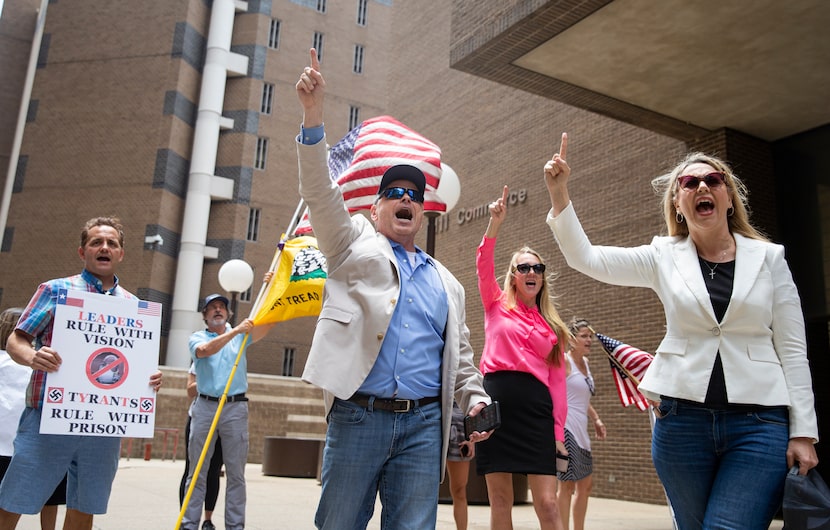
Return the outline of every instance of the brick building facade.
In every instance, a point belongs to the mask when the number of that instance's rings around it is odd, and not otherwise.
[[[804,198],[781,193],[782,164],[806,150],[811,161],[827,142],[827,126],[802,137],[772,143],[728,128],[707,130],[606,100],[583,105],[547,95],[550,85],[509,68],[496,74],[468,57],[471,49],[508,50],[521,38],[497,30],[517,21],[532,27],[533,13],[551,2],[368,0],[362,25],[360,1],[252,0],[235,15],[231,51],[249,58],[247,75],[227,78],[223,116],[233,119],[233,127],[220,133],[215,174],[233,182],[232,198],[212,201],[206,242],[218,255],[204,260],[200,296],[219,291],[217,269],[228,259],[243,258],[253,266],[256,279],[268,268],[281,230],[288,226],[298,201],[294,140],[301,117],[293,87],[316,35],[323,39],[323,71],[328,83],[326,126],[330,145],[343,136],[354,122],[389,113],[442,147],[444,159],[460,176],[461,196],[456,208],[436,221],[435,253],[467,289],[467,320],[476,353],[483,349],[483,314],[476,287],[473,256],[487,224],[486,206],[506,183],[515,194],[495,252],[498,275],[514,249],[527,244],[544,256],[555,275],[552,290],[564,319],[577,315],[589,319],[597,331],[652,352],[660,341],[664,325],[661,305],[651,291],[600,284],[567,268],[544,221],[550,203],[542,181],[542,165],[558,149],[561,132],[570,133],[568,160],[574,170],[570,195],[593,242],[639,246],[664,230],[658,198],[651,192],[650,179],[672,167],[687,150],[698,149],[727,157],[750,188],[754,221],[774,239],[793,245],[797,260],[793,268],[804,297],[812,343],[820,354],[828,348],[823,273],[813,270],[821,261],[795,245],[801,236],[824,248],[821,222],[809,224],[820,208],[810,206],[784,220],[779,212]],[[121,279],[138,296],[163,303],[167,316],[172,306],[191,155],[212,2],[208,0],[156,0],[141,2],[50,1],[0,257],[0,306],[24,305],[40,280],[76,273],[79,265],[72,260],[81,223],[94,215],[116,213],[125,223],[128,238]],[[308,418],[320,413],[313,394],[276,376],[300,376],[315,321],[303,319],[282,324],[248,351],[252,376],[251,461],[261,459],[261,439],[268,435],[323,436],[324,424]],[[609,440],[595,443],[594,496],[659,503],[665,500],[650,460],[650,426],[647,413],[621,408],[604,355],[596,344],[590,358],[598,392],[593,403],[608,428]],[[0,24],[0,61],[7,76],[0,101],[0,166],[7,166],[24,72],[38,1],[23,0],[6,5]],[[186,404],[181,367],[164,368],[170,384],[160,394],[158,426],[183,426]],[[582,3],[567,14],[578,19],[597,5]],[[813,180],[829,162],[821,157],[807,172]],[[267,84],[274,90],[267,113],[262,109]],[[252,302],[242,298],[237,313],[247,316]],[[145,243],[145,236],[162,235],[163,245]],[[811,349],[814,372],[825,368]],[[538,24],[565,23],[539,15]],[[257,148],[262,139],[268,141],[264,157]],[[572,89],[569,98],[584,98],[586,94]],[[163,342],[162,365],[170,354]],[[356,45],[362,47],[358,74]],[[257,298],[256,280],[249,298]],[[426,246],[426,229],[418,244]],[[252,216],[259,220],[252,235]]]

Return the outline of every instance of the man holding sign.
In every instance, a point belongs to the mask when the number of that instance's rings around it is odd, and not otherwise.
[[[93,515],[105,513],[119,458],[121,438],[105,436],[72,436],[40,434],[41,414],[44,403],[47,373],[56,373],[61,367],[63,358],[52,346],[56,307],[61,302],[59,293],[71,290],[134,299],[133,295],[121,287],[115,273],[124,256],[124,233],[118,218],[98,217],[87,221],[81,233],[81,245],[77,251],[85,267],[81,274],[42,283],[27,306],[7,344],[7,351],[15,361],[34,370],[26,395],[26,408],[23,412],[15,441],[15,452],[0,489],[0,530],[15,529],[21,513],[33,514],[39,512],[45,501],[70,468],[67,490],[67,508],[64,529],[92,529]],[[156,391],[161,387],[162,374],[158,371],[149,379],[149,387]]]

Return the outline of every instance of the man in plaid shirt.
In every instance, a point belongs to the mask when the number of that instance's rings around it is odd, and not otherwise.
[[[7,344],[7,351],[17,363],[33,368],[33,373],[26,393],[26,408],[22,415],[14,445],[14,455],[0,488],[0,530],[15,529],[21,513],[37,514],[49,496],[68,471],[67,506],[64,528],[72,530],[91,530],[94,513],[105,513],[119,458],[121,439],[116,437],[49,435],[39,433],[46,373],[58,371],[63,359],[51,346],[55,311],[60,290],[79,290],[132,299],[136,297],[121,287],[115,273],[124,256],[124,233],[118,218],[99,217],[88,220],[81,234],[81,245],[77,251],[85,266],[81,274],[42,283],[27,306]],[[156,392],[161,385],[162,374],[156,371],[148,383]]]

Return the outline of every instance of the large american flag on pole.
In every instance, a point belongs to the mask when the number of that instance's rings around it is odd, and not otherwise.
[[[651,354],[633,347],[620,341],[601,334],[595,333],[609,357],[614,380],[621,403],[625,407],[633,404],[643,411],[648,409],[649,404],[645,397],[639,392],[637,388],[653,358]]]
[[[407,164],[420,168],[426,178],[424,211],[446,212],[446,204],[438,198],[436,191],[441,175],[441,149],[434,143],[390,116],[379,116],[365,121],[353,129],[330,149],[328,165],[331,178],[340,186],[349,213],[370,209],[376,197],[383,173],[392,165]],[[307,233],[310,229],[307,212],[298,225],[295,233]]]

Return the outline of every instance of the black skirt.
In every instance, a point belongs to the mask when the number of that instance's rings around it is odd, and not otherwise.
[[[525,372],[499,371],[484,376],[484,388],[494,401],[499,401],[501,414],[501,426],[493,432],[489,439],[476,445],[476,467],[479,475],[497,472],[548,475],[556,475],[554,426],[551,397],[547,386],[530,374]]]

